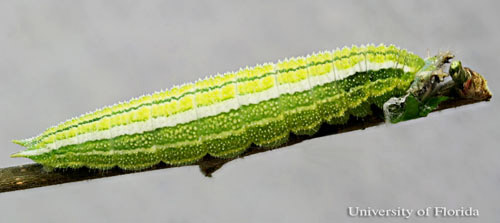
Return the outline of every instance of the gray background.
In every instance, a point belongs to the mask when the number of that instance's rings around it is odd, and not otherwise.
[[[423,56],[429,51],[453,50],[459,59],[485,76],[493,92],[499,92],[500,13],[498,3],[491,1],[341,1],[253,1],[249,2],[223,1],[189,2],[173,1],[18,1],[0,1],[0,167],[31,163],[29,159],[11,159],[8,155],[22,149],[9,140],[33,136],[54,124],[93,109],[220,72],[235,70],[240,67],[352,44],[375,43],[393,43]],[[401,218],[352,218],[347,216],[347,206],[382,208],[424,208],[428,206],[469,207],[480,209],[480,218],[412,218],[406,222],[498,222],[500,218],[500,166],[498,101],[492,101],[431,114],[426,118],[395,125],[384,125],[364,130],[314,139],[289,147],[252,156],[229,163],[210,178],[203,177],[197,167],[183,167],[8,193],[0,194],[0,222],[310,222],[401,222]]]

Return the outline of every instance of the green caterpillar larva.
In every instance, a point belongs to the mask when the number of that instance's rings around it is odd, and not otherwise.
[[[394,46],[368,45],[321,52],[306,56],[287,59],[274,63],[268,63],[211,77],[201,80],[111,106],[74,118],[48,129],[37,137],[13,142],[24,146],[28,149],[11,156],[29,158],[48,167],[59,168],[75,168],[85,166],[90,168],[107,169],[116,166],[125,169],[137,170],[150,167],[162,161],[168,164],[177,165],[194,163],[207,154],[216,157],[228,158],[238,156],[253,143],[263,147],[275,147],[287,142],[290,131],[296,134],[314,134],[322,123],[337,124],[346,123],[351,116],[362,117],[371,114],[371,104],[380,107],[391,97],[404,95],[420,69],[425,66],[425,61],[417,55]]]

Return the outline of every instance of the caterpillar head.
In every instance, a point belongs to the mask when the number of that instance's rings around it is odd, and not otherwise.
[[[455,97],[475,101],[482,101],[489,100],[492,96],[485,79],[479,73],[475,72],[469,68],[462,66],[460,61],[453,61],[450,66],[448,72],[443,71],[444,65],[449,63],[454,56],[449,52],[440,53],[436,56],[426,59],[426,64],[415,74],[415,78],[406,95],[399,98],[392,98],[385,102],[383,107],[385,122],[395,123],[406,120],[427,116],[427,114],[436,109],[440,103],[451,97]]]

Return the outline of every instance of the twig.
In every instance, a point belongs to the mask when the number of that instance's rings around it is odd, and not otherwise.
[[[453,80],[448,80],[446,89],[446,95],[452,97],[452,99],[441,103],[435,111],[488,100],[490,99],[492,95],[487,86],[486,80],[479,74],[466,67],[462,67],[461,62],[452,62],[449,74],[441,71],[441,66],[453,56],[448,53],[446,54],[440,54],[436,59],[438,66],[431,72],[424,71],[417,74],[417,81],[410,88],[409,93],[422,92],[433,92],[437,94],[440,85],[435,84],[433,80],[440,80],[431,77],[442,75],[446,76],[450,74]],[[118,168],[102,171],[85,168],[73,169],[56,169],[49,172],[44,170],[42,165],[34,164],[11,167],[0,169],[0,193],[5,192],[46,186],[93,179],[160,169],[170,168],[175,167],[162,163],[148,169],[139,171],[126,171]],[[312,136],[299,136],[291,134],[289,140],[286,144],[274,149],[282,148],[308,139],[357,130],[362,129],[380,124],[384,122],[384,112],[388,111],[385,104],[383,111],[375,106],[372,107],[373,114],[362,118],[351,118],[345,125],[331,125],[323,124],[318,132]],[[211,174],[228,162],[235,159],[266,151],[265,149],[255,146],[251,146],[248,150],[238,157],[230,159],[221,159],[212,157],[208,155],[193,165],[198,165],[200,169],[206,176],[211,177]]]
[[[50,172],[45,171],[41,165],[37,164],[33,164],[17,166],[0,169],[0,192],[6,192],[53,185],[114,176],[139,172],[171,168],[176,167],[161,163],[149,169],[138,171],[127,171],[116,168],[110,170],[102,171],[85,168],[75,169],[56,169]],[[374,108],[375,112],[371,115],[361,119],[352,119],[344,125],[335,125],[335,126],[324,124],[321,128],[318,133],[312,136],[301,136],[291,135],[288,143],[275,149],[279,149],[310,139],[335,134],[363,129],[384,123],[382,111]],[[201,171],[208,177],[226,163],[238,158],[241,158],[258,153],[268,151],[255,146],[253,146],[237,158],[229,159],[221,159],[210,157],[208,155],[194,165],[198,165]],[[482,101],[480,100],[457,98],[442,103],[437,110],[452,108]]]

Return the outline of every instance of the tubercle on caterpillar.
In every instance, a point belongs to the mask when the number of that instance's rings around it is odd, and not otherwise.
[[[218,75],[163,91],[104,108],[72,119],[50,128],[38,136],[29,139],[12,141],[28,148],[11,156],[29,158],[49,168],[76,168],[84,166],[91,168],[108,169],[117,166],[123,169],[136,170],[150,167],[162,161],[172,165],[183,165],[196,162],[207,154],[221,158],[232,158],[244,152],[252,143],[265,148],[274,148],[288,141],[289,132],[299,135],[313,135],[322,123],[335,124],[344,124],[352,117],[363,117],[371,114],[372,104],[384,110],[386,121],[397,122],[425,116],[443,102],[452,90],[466,95],[470,84],[464,83],[473,76],[483,80],[481,76],[455,62],[451,65],[449,73],[456,84],[440,84],[449,74],[442,71],[443,67],[454,56],[446,52],[424,60],[416,55],[392,45],[366,45],[321,52],[303,57],[297,57]],[[474,81],[482,84],[483,93],[474,97],[492,97],[485,82]]]

